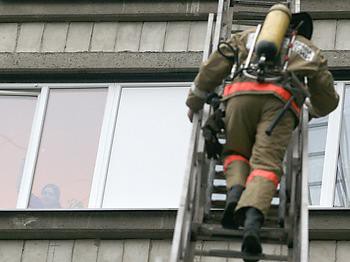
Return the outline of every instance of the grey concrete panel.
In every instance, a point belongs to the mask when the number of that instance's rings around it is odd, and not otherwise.
[[[204,49],[205,40],[207,29],[207,22],[192,22],[191,24],[190,35],[189,40],[188,51],[203,51]]]
[[[42,48],[41,52],[62,52],[64,51],[67,37],[68,27],[68,23],[46,23],[43,35]]]
[[[95,23],[94,25],[91,43],[91,51],[111,52],[114,51],[116,40],[118,24],[117,22],[105,22],[101,23]]]
[[[158,52],[163,51],[165,36],[166,26],[166,22],[144,22],[141,34],[140,47],[139,51],[142,52],[148,52],[146,51],[154,52]]]
[[[47,259],[47,262],[71,262],[73,250],[74,242],[73,240],[51,240],[49,243]]]
[[[328,61],[328,65],[330,68],[339,69],[350,69],[350,52],[348,51],[325,51],[324,54]]]
[[[164,51],[174,52],[179,51],[187,51],[189,38],[190,28],[191,22],[168,22],[166,33],[164,48]]]
[[[220,241],[205,241],[203,244],[203,250],[218,249],[224,250],[228,250],[228,246],[229,246],[228,242]],[[201,257],[201,262],[226,262],[226,258],[210,257]]]
[[[96,52],[92,53],[0,53],[0,68],[2,74],[9,72],[22,73],[31,73],[38,72],[43,73],[48,72],[55,73],[77,73],[81,72],[102,73],[130,73],[134,72],[141,73],[164,72],[197,72],[202,59],[202,54],[199,52],[188,52],[168,53],[164,52],[154,53],[131,53],[127,52],[111,53],[105,53]]]
[[[81,52],[88,51],[90,43],[92,30],[92,23],[88,23],[81,22],[77,23],[70,23],[68,31],[68,33],[65,51],[68,52]]]
[[[139,22],[121,22],[118,26],[117,38],[115,46],[115,51],[119,52],[124,51],[126,51],[137,52],[139,49],[141,34],[142,27],[143,23]]]
[[[348,262],[350,257],[350,241],[339,241],[335,244],[337,244],[336,253],[336,262]]]
[[[309,247],[309,262],[335,262],[335,258],[336,242],[334,241],[311,241]]]
[[[0,12],[0,21],[67,21],[132,21],[154,21],[199,20],[205,20],[209,13],[214,13],[217,9],[217,0],[208,0],[204,1],[194,0],[181,0],[161,1],[157,0],[151,1],[127,0],[121,1],[38,1],[40,2],[32,1],[2,1]]]
[[[0,241],[0,261],[13,262],[19,262],[21,261],[23,245],[24,245],[24,241],[20,241],[15,240],[11,241]]]
[[[36,262],[46,262],[47,258],[48,248],[49,241],[47,240],[27,240],[25,243],[23,252],[22,257],[22,261],[20,262],[31,262],[35,261]]]
[[[100,245],[98,253],[97,262],[108,262],[123,261],[123,257],[124,241],[120,240],[102,240],[100,244]]]
[[[0,26],[0,52],[14,52],[16,44],[17,36],[17,30],[18,24],[16,23],[1,23]]]
[[[301,9],[302,11],[315,12],[323,12],[327,13],[334,12],[339,12],[350,11],[350,1],[346,0],[338,0],[334,1],[324,0],[302,0],[301,3]]]
[[[338,20],[337,23],[336,39],[335,48],[337,50],[350,50],[350,33],[349,35],[350,29],[350,21],[348,20]]]
[[[312,240],[350,240],[350,210],[343,208],[338,209],[334,208],[327,210],[309,210],[309,238]],[[328,60],[328,64],[333,68],[338,69],[350,69],[350,51],[326,51],[323,52]]]
[[[336,25],[337,21],[335,20],[315,20],[314,23],[314,28],[312,40],[318,47],[324,50],[333,50],[335,46],[336,34]]]
[[[83,240],[76,240],[74,246],[73,254],[72,258],[72,262],[96,262],[97,258],[97,254],[100,242],[98,241],[100,240],[89,240],[85,239]]]
[[[151,248],[150,253],[149,262],[168,262],[170,258],[171,244],[171,240],[152,240],[151,243]]]
[[[264,243],[263,246],[263,252],[267,254],[274,255],[283,255],[283,245],[274,244],[270,244]]]
[[[241,242],[237,241],[233,242],[229,242],[229,248],[228,248],[229,250],[240,251],[241,249]],[[242,260],[243,259],[231,258],[227,260],[229,261],[227,262],[241,262]]]
[[[124,247],[124,249],[123,262],[134,262],[136,261],[141,262],[148,262],[150,245],[150,241],[148,240],[125,240]]]
[[[17,52],[38,52],[40,51],[42,36],[43,35],[44,23],[23,23],[22,25],[21,23],[19,34],[17,46]]]

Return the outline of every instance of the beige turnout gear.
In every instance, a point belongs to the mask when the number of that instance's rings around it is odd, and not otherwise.
[[[235,185],[241,185],[246,187],[236,207],[236,211],[240,210],[245,207],[254,207],[266,215],[282,173],[282,161],[293,130],[298,120],[300,109],[300,105],[295,101],[274,130],[271,136],[266,136],[265,131],[286,102],[292,95],[283,87],[283,82],[269,83],[260,83],[242,75],[233,80],[233,83],[225,88],[223,100],[226,105],[225,125],[227,138],[223,153],[224,167],[224,172],[226,176],[228,189]],[[289,58],[287,72],[293,72],[300,80],[307,76],[311,106],[310,113],[312,117],[318,117],[326,115],[336,108],[339,99],[334,87],[333,78],[327,67],[327,62],[317,47],[310,41],[304,37],[298,35],[293,45],[291,54]],[[202,64],[194,82],[194,87],[190,92],[186,102],[187,106],[194,112],[200,111],[205,103],[205,94],[212,91],[222,83],[223,79],[229,75],[233,65],[233,61],[226,58],[216,51]],[[239,50],[239,61],[243,64],[247,56],[251,45],[251,40],[255,30],[248,30],[241,33],[235,34],[226,42]],[[283,45],[281,53],[286,49],[288,43]],[[224,52],[231,53],[228,47]]]

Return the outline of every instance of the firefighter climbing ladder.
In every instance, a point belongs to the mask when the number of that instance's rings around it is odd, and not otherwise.
[[[249,256],[238,250],[202,249],[196,249],[196,240],[212,240],[234,241],[241,242],[243,230],[228,230],[221,227],[219,218],[225,203],[225,199],[217,197],[225,195],[225,185],[218,183],[223,180],[221,163],[205,158],[204,139],[201,133],[201,127],[208,117],[211,109],[207,104],[201,113],[194,115],[187,165],[180,205],[177,216],[170,258],[170,262],[185,261],[183,262],[193,261],[196,256],[202,256],[264,260],[274,261],[303,262],[308,262],[308,210],[307,187],[307,131],[308,115],[307,108],[303,108],[299,127],[294,131],[292,140],[285,157],[285,174],[280,182],[280,186],[272,205],[271,210],[261,231],[262,244],[267,243],[273,243],[286,246],[284,255],[263,254],[256,256]],[[270,6],[280,1],[219,0],[214,33],[212,32],[214,27],[214,14],[209,14],[208,25],[203,61],[207,59],[212,49],[217,47],[220,40],[227,38],[231,32],[240,28],[232,27],[232,24],[247,25],[255,25],[261,22]],[[299,4],[290,0],[285,2],[294,12],[298,12]],[[243,10],[248,7],[249,12]],[[277,205],[273,203],[277,201]]]

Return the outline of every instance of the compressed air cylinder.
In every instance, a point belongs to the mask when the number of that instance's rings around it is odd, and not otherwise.
[[[278,4],[271,7],[266,17],[257,41],[256,48],[256,52],[258,57],[265,56],[267,60],[272,60],[279,52],[286,33],[288,29],[290,23],[291,17],[291,13],[289,8],[282,4]]]

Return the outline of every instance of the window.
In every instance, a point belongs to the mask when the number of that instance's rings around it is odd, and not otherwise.
[[[186,109],[184,104],[188,91],[188,87],[142,87],[124,86],[121,90],[120,99],[111,157],[108,169],[107,180],[103,201],[103,207],[132,208],[178,208],[182,188],[182,178],[185,168],[191,126],[186,116]]]
[[[337,82],[336,89],[340,97],[339,106],[327,117],[312,120],[309,124],[309,204],[316,207],[349,207],[350,203],[350,195],[349,152],[349,147],[348,136],[349,132],[348,127],[350,119],[350,86],[345,82]]]
[[[350,133],[349,124],[350,126],[350,85],[345,85],[345,93],[343,110],[342,115],[340,137],[340,145],[337,165],[336,184],[335,199],[334,206],[345,207],[350,207],[350,161],[350,157],[349,153],[350,147],[349,137]]]
[[[0,93],[0,123],[0,148],[1,170],[0,176],[2,183],[0,183],[0,207],[8,209],[16,207],[17,199],[22,177],[23,168],[28,146],[30,135],[38,94],[33,93],[4,91]]]
[[[5,124],[0,127],[0,157],[6,160],[2,168],[3,181],[9,181],[3,184],[1,193],[6,201],[0,202],[0,209],[22,208],[39,209],[110,208],[134,209],[135,208],[150,209],[177,208],[179,203],[191,129],[191,125],[186,116],[187,110],[184,103],[190,86],[189,82],[172,84],[82,84],[2,85],[0,89],[0,110],[7,113],[0,115],[1,122]],[[36,90],[32,93],[22,90]]]
[[[88,204],[98,145],[106,100],[107,88],[71,89],[51,88],[49,94],[43,129],[40,144],[30,197],[28,208],[87,208]]]
[[[322,182],[323,167],[325,152],[326,141],[327,131],[328,117],[324,117],[322,118],[312,119],[309,124],[309,146],[308,150],[309,156],[309,200],[311,205],[319,205],[320,201],[320,193]]]

